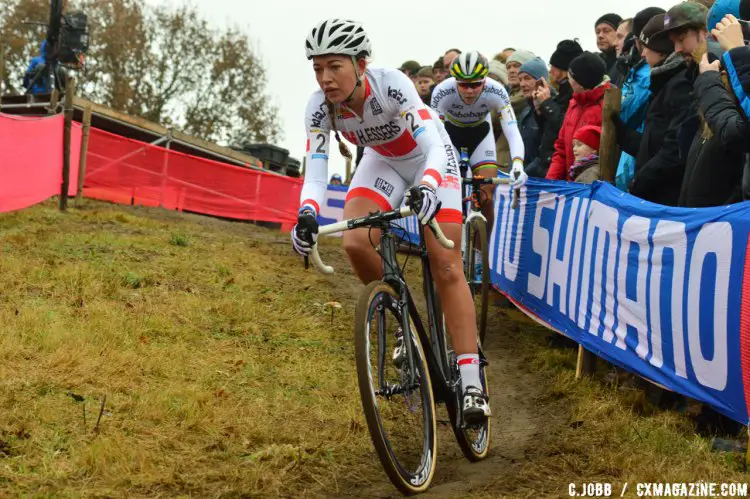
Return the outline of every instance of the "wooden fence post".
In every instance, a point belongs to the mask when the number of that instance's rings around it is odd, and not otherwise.
[[[615,87],[611,87],[605,91],[603,104],[601,137],[599,154],[600,160],[600,176],[602,181],[614,183],[619,157],[619,150],[616,139],[616,129],[612,119],[613,116],[620,113],[621,97],[621,92],[619,88]]]
[[[71,141],[71,134],[73,114],[73,99],[75,91],[76,82],[74,78],[70,78],[67,83],[65,91],[64,106],[64,126],[62,183],[60,197],[59,209],[64,212],[67,210],[68,198],[68,193],[70,181],[70,163]]]
[[[600,162],[600,180],[605,182],[614,183],[619,156],[619,151],[616,139],[616,129],[611,118],[620,112],[621,92],[618,87],[611,87],[605,91],[603,104],[601,137],[599,154]],[[576,380],[586,375],[593,375],[596,369],[597,357],[591,352],[579,345],[576,373]]]
[[[92,110],[90,106],[87,106],[84,110],[82,122],[82,138],[80,152],[78,179],[77,190],[76,197],[77,195],[77,201],[81,201],[85,178],[90,130],[92,114]]]
[[[167,140],[164,153],[164,159],[163,163],[161,185],[159,206],[163,208],[165,199],[168,174],[169,158],[171,151],[172,130],[171,127],[168,131]]]
[[[57,107],[59,100],[59,93],[58,91],[55,87],[52,92],[50,97],[50,101],[48,111],[48,115],[52,115],[56,113]]]

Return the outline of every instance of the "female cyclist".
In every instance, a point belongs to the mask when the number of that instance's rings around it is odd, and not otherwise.
[[[424,105],[410,79],[398,70],[367,68],[372,45],[361,24],[349,20],[332,19],[321,22],[312,29],[306,40],[306,56],[311,60],[320,89],[310,97],[306,113],[307,144],[306,173],[301,199],[298,223],[292,231],[293,247],[298,254],[306,256],[317,238],[317,216],[325,197],[330,137],[332,131],[342,154],[352,157],[339,136],[339,131],[352,145],[365,147],[363,157],[352,180],[345,202],[344,217],[348,219],[398,208],[409,187],[418,183],[422,202],[417,217],[425,225],[435,218],[446,236],[456,244],[453,250],[444,249],[430,231],[425,231],[426,243],[437,289],[444,307],[445,320],[458,361],[462,380],[464,417],[467,422],[480,422],[491,414],[480,382],[475,310],[468,286],[463,276],[460,249],[461,227],[460,182],[454,149],[437,115]],[[343,232],[343,245],[355,273],[364,284],[382,278],[381,260],[371,245],[377,245],[379,234],[364,229]]]

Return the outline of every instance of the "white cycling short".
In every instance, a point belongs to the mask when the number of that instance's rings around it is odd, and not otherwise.
[[[362,197],[372,200],[384,211],[389,211],[400,207],[407,189],[419,182],[421,172],[426,162],[425,154],[411,159],[401,160],[386,157],[369,148],[365,148],[364,153],[350,184],[346,200]],[[436,217],[437,223],[462,223],[460,186],[462,181],[459,177],[456,152],[451,144],[445,144],[448,160],[448,164],[437,194],[441,202],[441,208]]]

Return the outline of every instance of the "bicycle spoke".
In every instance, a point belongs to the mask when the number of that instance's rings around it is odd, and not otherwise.
[[[416,357],[412,362],[407,361],[404,343],[400,344],[399,353],[395,351],[402,321],[399,306],[388,286],[382,283],[372,283],[367,289],[369,302],[364,310],[357,310],[357,360],[361,394],[370,432],[382,463],[393,483],[401,490],[410,493],[424,490],[431,480],[435,457],[435,424],[434,403],[425,360],[418,343],[409,330],[403,333],[404,340],[410,338],[413,352]],[[391,292],[378,292],[379,287]],[[410,366],[414,366],[414,373],[410,372]]]

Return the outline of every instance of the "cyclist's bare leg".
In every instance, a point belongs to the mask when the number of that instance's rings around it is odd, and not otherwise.
[[[450,335],[453,348],[457,355],[477,353],[477,334],[475,306],[467,283],[464,276],[460,246],[462,225],[454,223],[441,223],[440,227],[448,238],[455,243],[454,249],[447,249],[440,245],[431,230],[426,229],[425,234],[430,266],[444,312],[447,328]]]
[[[482,194],[480,200],[482,204],[481,209],[482,213],[487,220],[487,228],[488,232],[487,237],[488,242],[491,233],[494,227],[495,218],[494,213],[494,193],[496,186],[492,185],[481,185]],[[497,177],[497,168],[494,166],[486,166],[475,171],[475,175],[480,175],[486,178],[492,178]]]
[[[359,279],[365,284],[382,278],[382,260],[373,248],[373,244],[377,245],[380,240],[380,231],[363,228],[343,232],[343,247],[350,261],[352,268]],[[370,199],[362,197],[347,200],[344,209],[344,219],[366,216],[371,213],[383,210],[379,205]]]

